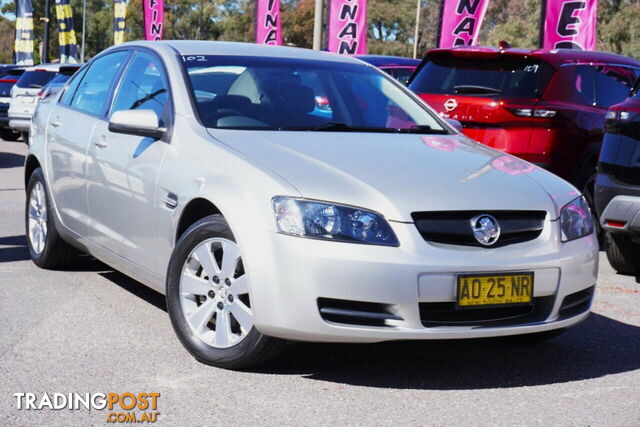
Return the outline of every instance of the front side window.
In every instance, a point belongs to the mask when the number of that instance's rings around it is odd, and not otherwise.
[[[148,109],[153,110],[157,114],[159,118],[163,118],[165,112],[165,108],[169,99],[167,80],[160,61],[150,54],[143,52],[138,52],[128,66],[119,86],[112,108],[112,113],[116,111],[138,109]]]
[[[78,87],[87,71],[88,67],[84,67],[72,77],[71,80],[67,86],[64,93],[59,102],[65,105],[70,105],[74,95]]]
[[[85,74],[73,96],[70,105],[75,108],[96,115],[101,115],[104,111],[108,101],[108,97],[111,86],[115,78],[127,57],[128,52],[124,51],[120,51],[105,55],[95,60]]]
[[[220,56],[194,56],[183,56],[183,62],[188,74],[200,119],[207,127],[220,128],[273,130],[333,130],[379,132],[448,133],[439,120],[421,104],[417,102],[386,75],[365,65],[336,62],[264,57]]]

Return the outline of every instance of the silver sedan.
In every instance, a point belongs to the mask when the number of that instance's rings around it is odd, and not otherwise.
[[[165,295],[173,329],[187,350],[204,363],[229,368],[250,367],[276,355],[286,340],[356,342],[414,339],[451,339],[529,334],[528,340],[548,338],[587,318],[596,284],[598,246],[589,209],[584,199],[570,184],[531,164],[469,140],[405,88],[375,68],[353,58],[299,49],[219,42],[130,42],[108,49],[87,63],[50,102],[39,105],[31,124],[31,144],[24,169],[27,186],[26,225],[32,260],[42,268],[58,268],[72,263],[78,251],[84,251]]]

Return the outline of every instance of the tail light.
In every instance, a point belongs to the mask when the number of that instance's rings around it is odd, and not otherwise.
[[[640,112],[625,111],[621,111],[609,110],[606,115],[606,120],[611,122],[615,121],[624,122],[640,122]]]
[[[329,97],[321,96],[316,96],[315,99],[316,103],[316,107],[321,110],[327,111],[331,111],[330,102],[328,98]]]
[[[506,108],[510,111],[517,116],[522,117],[547,118],[553,118],[557,116],[557,111],[555,110],[544,109],[532,108]]]

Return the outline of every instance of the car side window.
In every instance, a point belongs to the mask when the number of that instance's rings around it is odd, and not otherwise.
[[[149,109],[154,111],[160,119],[165,119],[166,109],[169,100],[168,83],[161,61],[151,54],[144,52],[138,52],[133,58],[123,76],[113,103],[112,110],[112,114],[117,111],[139,109]]]
[[[622,67],[609,67],[605,66],[596,68],[595,78],[596,96],[596,105],[603,107],[609,107],[624,101],[629,96],[635,77],[635,73],[630,69]]]
[[[594,70],[592,66],[584,65],[579,65],[575,67],[574,89],[584,103],[592,106],[596,105],[594,79]]]
[[[73,107],[86,112],[100,116],[103,112],[108,100],[108,95],[113,81],[122,66],[128,55],[128,51],[119,51],[104,56],[95,60],[88,70],[74,94],[70,104]]]
[[[72,99],[78,87],[87,71],[88,67],[84,67],[84,68],[75,74],[72,79],[67,86],[65,91],[60,100],[60,104],[61,103],[65,105],[70,105]]]

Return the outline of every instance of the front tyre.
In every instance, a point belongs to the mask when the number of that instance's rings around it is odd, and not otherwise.
[[[239,247],[225,219],[220,215],[213,215],[202,219],[192,225],[180,238],[171,257],[168,270],[166,299],[168,312],[175,332],[186,349],[200,362],[222,368],[237,369],[258,365],[277,355],[284,343],[280,340],[263,335],[254,326],[253,316],[247,278],[244,269]]]
[[[41,168],[37,168],[30,177],[27,187],[27,197],[25,209],[25,223],[27,238],[27,244],[31,258],[36,265],[45,269],[52,269],[68,267],[76,260],[77,250],[64,241],[57,232],[53,218],[53,211],[49,200],[43,173]]]
[[[627,275],[640,274],[640,271],[635,271],[634,265],[640,262],[640,245],[636,245],[629,241],[622,235],[616,235],[606,232],[605,235],[605,248],[607,257],[612,267],[617,273]]]

